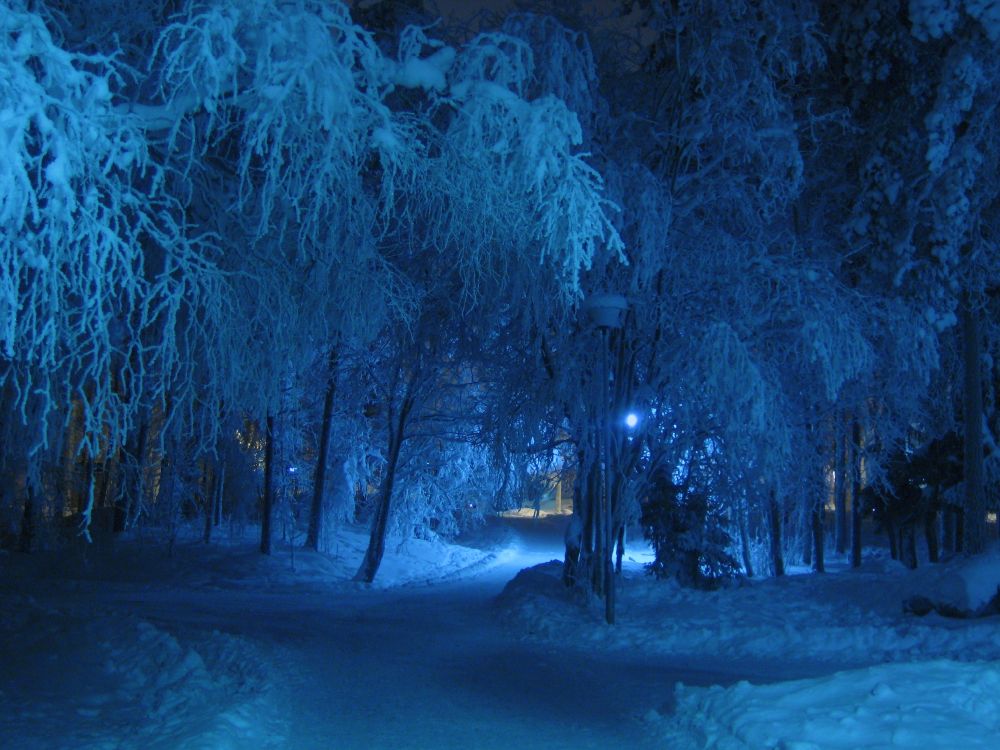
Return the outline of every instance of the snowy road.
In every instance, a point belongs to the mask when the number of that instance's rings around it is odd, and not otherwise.
[[[508,519],[515,530],[514,544],[496,562],[467,577],[427,585],[378,590],[348,589],[333,596],[315,594],[179,593],[169,599],[129,604],[139,615],[172,632],[195,634],[214,630],[243,637],[260,651],[273,687],[268,702],[270,709],[256,716],[255,743],[268,737],[276,748],[520,748],[639,748],[653,746],[641,714],[670,700],[676,679],[692,684],[732,681],[715,675],[679,674],[638,654],[633,662],[606,654],[584,655],[571,645],[536,645],[522,641],[496,621],[494,599],[519,569],[560,556],[562,519]]]

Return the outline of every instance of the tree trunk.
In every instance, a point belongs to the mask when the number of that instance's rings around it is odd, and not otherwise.
[[[899,542],[900,535],[891,516],[886,513],[886,518],[882,521],[890,546],[890,558],[897,561],[901,560],[901,550]]]
[[[862,560],[862,515],[861,486],[861,459],[863,443],[862,429],[859,421],[855,419],[852,424],[852,441],[850,462],[852,526],[851,537],[852,546],[851,553],[851,567],[860,567]]]
[[[748,578],[754,577],[754,571],[752,561],[749,532],[749,511],[747,507],[746,499],[740,501],[737,511],[737,516],[741,547],[741,551],[745,572]]]
[[[564,536],[565,548],[563,575],[563,583],[568,587],[574,586],[577,582],[578,572],[580,564],[584,533],[584,522],[581,514],[583,506],[581,499],[581,479],[578,472],[573,484],[573,511]]]
[[[900,551],[903,558],[902,562],[910,569],[917,569],[918,563],[916,544],[916,524],[910,524],[902,533],[900,539]]]
[[[983,464],[984,460],[982,423],[983,413],[981,362],[981,346],[978,319],[967,294],[963,301],[962,318],[964,377],[964,502],[965,507],[964,548],[968,554],[979,554],[985,550],[988,543]]]
[[[386,471],[380,492],[372,527],[369,544],[363,561],[353,580],[368,583],[373,581],[384,555],[385,541],[398,462],[408,418],[414,402],[413,394],[414,380],[410,381],[394,423],[390,410],[389,419],[388,449]]]
[[[583,545],[581,551],[578,580],[589,582],[589,590],[601,598],[604,594],[604,544],[605,540],[602,495],[603,490],[602,475],[600,464],[600,437],[592,431],[588,441],[588,449],[581,465],[581,471],[585,472],[583,509],[584,515]]]
[[[336,348],[331,352],[329,365],[330,369],[325,396],[318,451],[314,473],[313,491],[309,522],[305,547],[320,552],[320,544],[323,537],[325,480],[332,426],[334,400],[336,388],[337,358]]]
[[[385,540],[390,513],[392,496],[402,440],[399,429],[390,429],[388,448],[388,458],[384,477],[377,504],[368,546],[363,561],[353,580],[369,583],[373,581],[384,555]]]
[[[933,510],[927,512],[924,519],[924,530],[928,551],[928,558],[930,563],[937,563],[940,559],[940,553],[938,527],[938,512]]]
[[[261,523],[261,532],[260,553],[268,555],[272,554],[272,519],[274,500],[274,483],[273,479],[274,459],[274,417],[269,414],[266,418],[265,443],[264,483],[262,502]]]
[[[776,577],[785,575],[782,545],[782,513],[776,496],[776,492],[772,489],[769,496],[768,510],[770,529],[770,548],[773,570]]]
[[[143,417],[137,428],[133,450],[127,450],[124,446],[120,452],[120,463],[123,468],[123,485],[120,491],[121,495],[115,505],[113,532],[117,534],[123,532],[131,526],[141,509],[143,500],[146,445],[148,429],[148,421]]]
[[[216,474],[210,462],[206,460],[203,481],[204,495],[205,499],[204,512],[203,543],[208,545],[211,541],[212,531],[214,525],[215,507],[216,485],[217,481]]]
[[[223,462],[218,468],[219,473],[214,502],[213,507],[214,511],[213,524],[217,527],[221,525],[222,521],[222,509],[225,489],[226,469],[226,464]]]
[[[825,572],[824,539],[824,499],[820,498],[815,504],[811,515],[812,525],[812,534],[814,553],[813,567],[815,571],[821,573]]]
[[[848,530],[847,501],[847,488],[846,473],[848,465],[846,449],[846,435],[842,435],[838,425],[835,429],[834,448],[834,495],[836,522],[836,550],[839,555],[846,555],[849,535]]]
[[[580,548],[576,570],[576,581],[582,583],[588,581],[592,587],[593,561],[596,555],[595,543],[594,512],[594,488],[592,467],[582,456],[581,451],[580,472],[583,477],[580,481],[579,496],[574,498],[574,510],[579,509],[583,523]]]

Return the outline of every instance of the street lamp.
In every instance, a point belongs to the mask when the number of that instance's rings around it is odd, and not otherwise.
[[[611,562],[613,541],[612,524],[612,505],[610,460],[611,456],[610,445],[611,425],[609,415],[609,404],[611,392],[609,357],[610,330],[622,328],[629,304],[622,294],[604,292],[593,294],[584,301],[583,306],[595,326],[599,329],[601,337],[602,364],[600,396],[600,432],[598,464],[601,474],[598,516],[601,522],[602,556],[606,621],[613,625],[615,618],[615,600],[614,581]]]

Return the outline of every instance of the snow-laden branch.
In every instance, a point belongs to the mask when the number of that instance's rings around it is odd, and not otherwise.
[[[30,426],[35,442],[26,448],[30,455],[46,447],[56,414],[68,415],[71,402],[77,406],[83,429],[82,446],[92,457],[123,442],[136,417],[193,377],[197,361],[188,355],[208,322],[206,298],[220,302],[210,238],[187,234],[180,206],[158,190],[162,174],[149,157],[145,133],[134,116],[114,104],[112,91],[121,86],[125,76],[113,57],[72,53],[59,47],[40,17],[26,10],[23,3],[0,0],[0,345],[5,365],[2,375],[12,389],[21,420]],[[191,387],[176,403],[197,399]]]

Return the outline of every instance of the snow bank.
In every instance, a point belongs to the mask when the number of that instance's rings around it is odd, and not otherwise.
[[[996,609],[1000,592],[1000,547],[996,547],[988,552],[968,559],[959,559],[947,566],[928,568],[927,585],[917,594],[937,607],[971,616],[1000,612]]]
[[[709,592],[682,589],[669,581],[657,581],[634,566],[619,583],[617,625],[605,626],[600,606],[594,601],[588,610],[560,584],[561,566],[553,562],[523,572],[508,585],[498,602],[501,615],[515,630],[530,638],[673,656],[793,661],[810,664],[828,663],[839,667],[918,659],[1000,659],[1000,629],[995,618],[955,621],[934,615],[924,618],[903,614],[903,600],[928,588],[931,581],[961,576],[961,571],[990,571],[989,559],[981,565],[959,561],[947,566],[929,566],[912,572],[889,560],[869,560],[861,569],[823,575],[812,574],[751,581],[741,586]],[[988,589],[989,576],[969,575],[972,591]]]
[[[776,748],[787,750],[877,750],[881,748],[948,749],[997,748],[1000,735],[1000,662],[961,663],[941,660],[928,662],[882,665],[865,669],[839,672],[826,677],[757,686],[743,681],[730,687],[693,688],[679,685],[676,690],[676,712],[666,719],[653,710],[645,717],[671,750],[732,750]]]
[[[289,729],[281,698],[270,684],[275,681],[273,646],[209,629],[199,611],[199,600],[229,597],[233,617],[250,621],[274,610],[260,602],[287,601],[286,596],[344,595],[372,588],[352,581],[369,539],[361,527],[343,527],[329,555],[308,552],[278,543],[272,556],[260,555],[255,540],[221,536],[209,546],[190,536],[175,542],[169,555],[166,546],[146,539],[120,539],[112,546],[92,545],[80,552],[69,550],[0,557],[0,740],[0,747],[43,749],[144,747],[168,750],[285,747]],[[430,540],[390,540],[374,588],[424,584],[470,574],[492,563],[495,552]],[[180,621],[177,633],[160,623]],[[140,603],[141,616],[130,611],[132,602]]]
[[[0,632],[0,661],[4,666],[5,680],[0,695],[0,738],[16,738],[22,747],[37,748],[151,746],[178,748],[274,747],[281,745],[282,723],[267,707],[266,678],[253,648],[240,639],[216,633],[185,643],[153,624],[131,615],[43,607],[28,596],[4,596]]]

